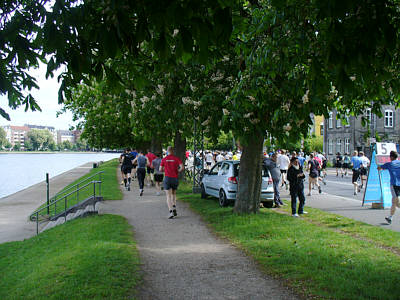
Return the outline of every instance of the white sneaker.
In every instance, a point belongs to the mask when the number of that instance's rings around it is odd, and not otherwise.
[[[292,214],[292,217],[298,217],[300,216],[296,213],[297,214]]]
[[[170,219],[174,218],[174,215],[172,211],[170,211],[169,218]]]
[[[303,211],[303,213],[298,213],[301,214],[308,214],[308,212],[307,211]]]

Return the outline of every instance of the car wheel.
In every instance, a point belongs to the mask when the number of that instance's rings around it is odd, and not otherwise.
[[[274,204],[274,202],[273,201],[270,201],[266,202],[262,202],[263,206],[266,208],[272,208]]]
[[[206,199],[208,195],[207,195],[203,184],[201,184],[201,197],[202,199]]]
[[[222,190],[220,190],[219,195],[219,203],[221,207],[224,207],[228,205],[229,203],[226,197],[226,195],[224,191]]]

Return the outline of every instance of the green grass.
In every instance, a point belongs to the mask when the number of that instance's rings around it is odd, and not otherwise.
[[[49,230],[33,238],[20,242],[11,242],[0,245],[0,299],[126,299],[135,295],[137,285],[140,280],[139,269],[139,257],[129,224],[124,218],[112,215],[102,215],[76,219]]]
[[[59,199],[75,190],[74,187],[71,191],[67,189],[79,183],[101,171],[104,171],[101,175],[101,193],[105,201],[106,200],[122,200],[122,193],[118,183],[117,172],[117,168],[119,164],[117,159],[112,159],[112,160],[105,162],[98,167],[93,169],[87,174],[78,179],[59,192],[60,196],[56,197]],[[93,184],[91,184],[79,191],[79,194],[75,193],[67,197],[67,208],[68,208],[93,195]],[[50,208],[50,216],[52,216],[62,212],[65,210],[65,204],[64,200],[60,200],[56,205],[52,204]],[[99,175],[97,175],[79,186],[83,186],[92,180],[99,180]],[[47,210],[41,210],[40,215],[47,219],[48,217]],[[39,207],[41,208],[46,207],[46,202]],[[95,194],[99,195],[98,185],[96,184],[97,193]]]
[[[190,186],[182,184],[178,196],[180,200],[189,202],[192,208],[203,216],[217,234],[232,241],[257,261],[263,270],[285,281],[294,290],[307,298],[330,299],[399,299],[400,257],[400,233],[379,228],[339,216],[323,212],[316,209],[307,208],[309,214],[300,218],[293,218],[288,214],[289,208],[279,211],[268,209],[261,209],[259,215],[241,216],[232,213],[232,207],[220,208],[216,200],[212,198],[206,200],[200,199],[200,195],[190,194]]]

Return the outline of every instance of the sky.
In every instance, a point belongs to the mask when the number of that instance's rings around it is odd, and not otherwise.
[[[32,94],[41,108],[43,112],[37,111],[33,112],[29,110],[25,113],[24,106],[22,106],[13,111],[8,105],[8,98],[4,95],[0,95],[0,107],[4,109],[10,116],[11,121],[8,121],[0,116],[0,126],[9,125],[14,125],[21,126],[25,124],[50,126],[55,127],[56,130],[66,130],[76,123],[72,121],[72,113],[68,111],[69,112],[64,113],[57,118],[56,115],[57,111],[61,110],[63,106],[58,104],[58,90],[60,85],[57,81],[57,74],[52,78],[45,79],[46,67],[45,65],[41,64],[40,68],[29,72],[32,76],[36,78],[37,83],[40,88],[39,90],[35,89],[31,91]]]

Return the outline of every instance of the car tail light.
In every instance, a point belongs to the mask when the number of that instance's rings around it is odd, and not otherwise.
[[[235,184],[239,183],[237,182],[237,178],[235,177],[229,177],[228,180],[228,182]]]

